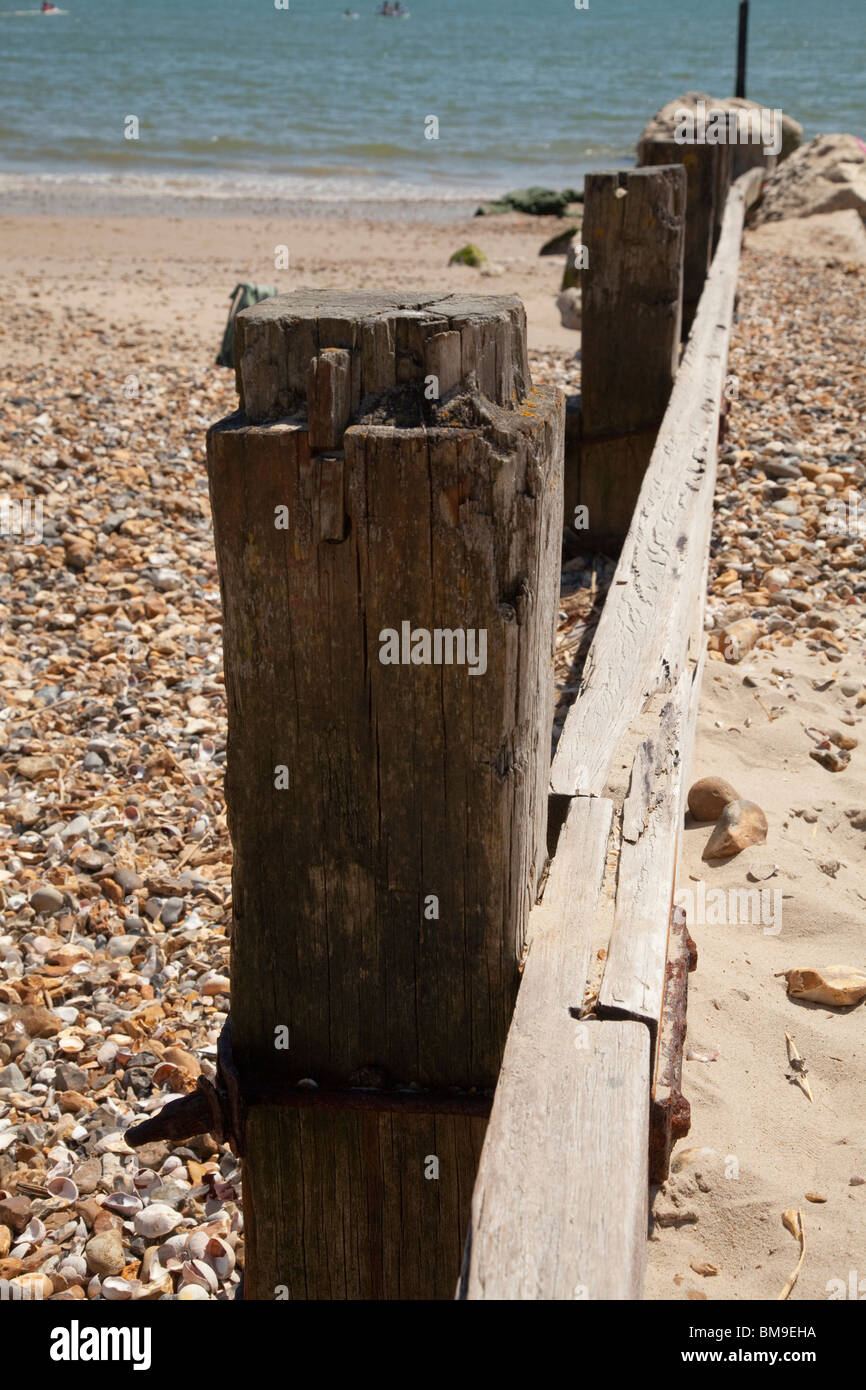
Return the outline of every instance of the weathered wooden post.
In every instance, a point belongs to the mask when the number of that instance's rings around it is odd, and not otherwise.
[[[573,504],[587,508],[577,519],[581,538],[603,549],[617,549],[625,537],[677,370],[680,348],[684,233],[686,209],[686,174],[680,163],[664,167],[588,174],[585,181],[583,239],[589,261],[583,273],[582,312],[583,320],[580,430],[569,429],[566,465],[566,523],[574,518]]]
[[[649,167],[679,163],[685,167],[687,178],[683,288],[682,332],[685,338],[691,328],[712,258],[731,174],[731,150],[724,144],[679,143],[673,138],[651,137],[640,141],[638,148],[639,166]]]
[[[552,655],[559,580],[563,398],[554,389],[531,387],[519,299],[300,291],[263,302],[237,319],[235,355],[241,409],[208,434],[208,464],[222,600],[229,731],[226,794],[234,850],[231,1038],[243,1154],[247,1257],[244,1297],[305,1299],[453,1297],[476,1165],[516,994],[525,927],[543,870],[553,697]]]

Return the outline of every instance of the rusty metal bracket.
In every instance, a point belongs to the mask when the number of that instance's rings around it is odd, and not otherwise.
[[[662,1013],[658,1033],[650,1111],[649,1177],[652,1184],[665,1182],[669,1172],[671,1152],[675,1143],[688,1134],[691,1120],[690,1107],[681,1090],[689,973],[697,968],[697,948],[689,933],[684,908],[674,907],[672,911]]]
[[[158,1114],[126,1131],[125,1140],[132,1148],[163,1138],[179,1143],[198,1134],[211,1133],[218,1142],[228,1142],[237,1157],[245,1155],[247,1114],[251,1105],[418,1114],[457,1114],[486,1117],[491,1111],[492,1095],[485,1092],[437,1091],[406,1087],[351,1085],[340,1087],[321,1087],[313,1083],[292,1086],[263,1083],[245,1092],[232,1055],[230,1021],[227,1017],[218,1041],[215,1083],[200,1076],[195,1090],[168,1103]]]

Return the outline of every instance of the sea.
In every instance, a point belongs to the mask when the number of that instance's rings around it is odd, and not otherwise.
[[[0,204],[7,210],[177,207],[183,213],[288,203],[297,208],[342,205],[467,209],[485,198],[528,185],[579,187],[586,170],[629,166],[642,125],[664,103],[691,88],[719,97],[734,93],[738,0],[405,0],[406,18],[381,17],[373,0],[67,0],[54,15],[15,0],[0,11]],[[809,138],[820,132],[847,131],[866,138],[866,0],[751,0],[747,95],[796,117]]]

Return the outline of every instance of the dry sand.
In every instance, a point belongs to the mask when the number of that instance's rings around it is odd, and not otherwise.
[[[710,828],[688,827],[679,886],[745,886],[749,863],[778,864],[778,874],[762,886],[783,890],[782,929],[766,935],[761,925],[691,926],[701,957],[690,987],[688,1044],[719,1051],[716,1061],[684,1063],[684,1088],[692,1107],[692,1132],[680,1149],[705,1151],[682,1165],[654,1206],[673,1225],[655,1226],[649,1244],[648,1298],[775,1299],[796,1262],[797,1248],[779,1220],[788,1206],[804,1209],[808,1251],[793,1299],[827,1298],[829,1280],[866,1279],[866,1186],[851,1186],[851,1178],[866,1177],[863,1107],[866,1005],[846,1013],[789,1001],[775,972],[796,966],[846,961],[863,967],[864,835],[844,812],[866,812],[866,746],[855,752],[847,772],[834,777],[809,758],[804,726],[835,727],[852,701],[840,695],[841,682],[866,683],[863,642],[855,633],[841,664],[830,665],[798,640],[782,651],[754,651],[740,666],[707,663],[693,775],[722,774],[763,807],[770,823],[769,841],[719,869],[707,870],[699,858]],[[234,283],[243,279],[279,286],[388,286],[519,294],[527,305],[531,346],[557,353],[564,381],[580,336],[561,328],[554,301],[563,261],[538,258],[538,247],[560,226],[554,220],[511,217],[432,225],[189,218],[91,219],[45,215],[3,221],[5,326],[0,329],[0,364],[16,381],[26,380],[29,367],[56,365],[66,381],[81,362],[99,361],[107,375],[180,361],[209,377]],[[820,251],[818,222],[764,227],[760,243],[780,255],[861,257],[855,226],[833,222],[832,240]],[[808,1062],[814,1105],[786,1078],[785,1031],[793,1032]],[[501,274],[446,267],[450,252],[471,239],[481,245]],[[290,270],[274,271],[274,247],[289,246]],[[694,1273],[692,1263],[718,1266],[715,1278]],[[823,1206],[808,1203],[807,1191],[827,1198]],[[759,680],[757,690],[742,684],[749,671]],[[794,349],[768,342],[768,355]]]

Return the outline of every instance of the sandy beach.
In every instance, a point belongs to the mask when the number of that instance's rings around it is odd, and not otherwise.
[[[120,1116],[149,1102],[123,1036],[98,1030],[117,1002],[147,1010],[140,1037],[179,1090],[210,1068],[227,1001],[230,849],[221,798],[225,739],[218,601],[203,461],[206,425],[235,408],[233,373],[213,366],[233,286],[242,280],[271,285],[516,292],[526,304],[535,378],[575,389],[580,335],[561,327],[555,301],[564,259],[537,255],[559,222],[516,215],[425,224],[173,217],[95,220],[46,214],[3,220],[0,492],[42,498],[49,545],[3,544],[1,577],[14,619],[0,639],[0,713],[16,731],[0,756],[0,815],[3,821],[6,982],[0,987],[0,1084],[30,1130],[0,1131],[0,1187],[17,1181],[23,1202],[38,1201],[46,1165],[33,1134],[55,1144],[85,1119],[102,1125],[90,1162],[93,1193],[117,1173]],[[840,549],[802,549],[821,527],[808,510],[854,484],[866,495],[863,421],[866,261],[857,227],[846,215],[748,233],[731,367],[741,383],[721,461],[709,604],[721,621],[758,611],[759,640],[738,664],[707,661],[692,777],[722,775],[767,814],[768,841],[709,871],[700,858],[710,827],[687,826],[680,889],[750,887],[749,869],[770,873],[757,886],[781,891],[780,923],[692,924],[700,965],[691,981],[684,1085],[693,1121],[664,1190],[653,1194],[647,1298],[775,1300],[798,1257],[780,1213],[803,1208],[808,1252],[792,1300],[829,1298],[866,1275],[866,1144],[862,1120],[864,1006],[843,1011],[789,1000],[779,971],[844,962],[862,968],[866,762],[862,745],[839,774],[809,756],[837,728],[862,744],[866,656],[861,620],[866,589],[862,534]],[[64,1008],[60,1049],[68,1069],[50,1099],[27,1097],[9,1019],[46,1006]],[[738,553],[743,516],[764,524],[774,472],[760,465],[793,456],[806,464],[797,504],[805,530],[758,539],[759,553]],[[229,1153],[197,1140],[182,1151],[183,1173],[202,1203],[216,1180],[227,1212],[236,1211],[237,1166]],[[30,921],[27,895],[46,882],[64,897],[64,907],[23,944],[12,920]],[[814,1103],[787,1077],[786,1031],[807,1059]],[[489,256],[488,271],[447,266],[449,253],[472,240]],[[773,598],[762,577],[772,565],[792,570],[775,588],[804,599],[790,610]],[[0,1276],[11,1277],[39,1264],[0,1248]],[[829,450],[843,460],[841,480],[813,483]],[[86,1008],[76,993],[82,971],[96,972],[97,994]],[[57,1249],[72,1241],[76,1221],[52,1217]],[[164,1144],[140,1157],[154,1174],[169,1156]],[[31,1041],[28,1066],[34,1077],[48,1055]],[[290,269],[274,271],[276,247],[289,247]],[[87,929],[75,939],[72,922],[83,911]],[[85,1202],[85,1223],[102,1219]],[[192,831],[186,844],[171,823]]]

